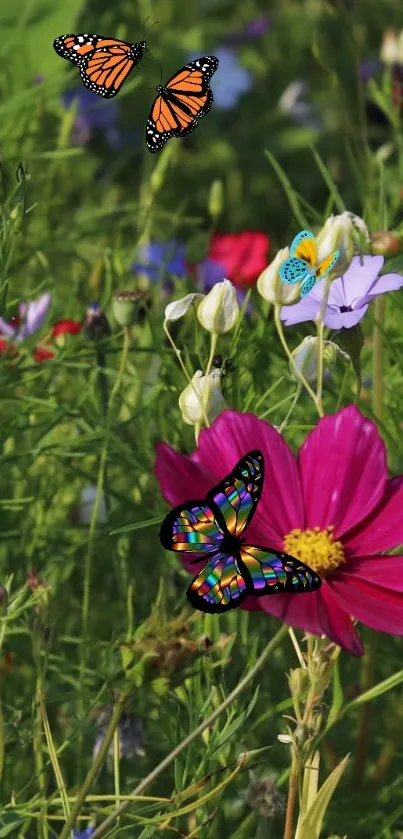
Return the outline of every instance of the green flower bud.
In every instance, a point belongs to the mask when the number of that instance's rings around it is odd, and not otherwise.
[[[313,336],[308,336],[292,351],[292,356],[298,369],[309,383],[317,379],[318,352],[318,338]],[[323,366],[324,370],[330,368],[334,363],[338,357],[343,357],[346,362],[350,360],[349,355],[341,350],[337,344],[331,341],[324,341],[323,356]],[[293,367],[290,361],[290,370],[293,378],[298,379]]]
[[[223,207],[223,185],[221,180],[218,179],[213,181],[210,190],[208,205],[208,209],[211,219],[216,222],[222,213]]]
[[[147,293],[143,291],[136,291],[124,290],[116,293],[113,299],[113,312],[115,319],[120,326],[126,327],[134,323],[140,306],[144,301],[147,296]]]
[[[376,231],[371,236],[372,252],[377,255],[382,255],[389,256],[398,253],[401,249],[401,238],[396,234],[389,231]]]

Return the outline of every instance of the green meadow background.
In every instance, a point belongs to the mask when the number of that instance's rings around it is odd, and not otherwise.
[[[186,382],[163,333],[163,313],[169,298],[161,285],[131,271],[139,244],[176,239],[185,244],[188,260],[196,263],[207,254],[210,233],[261,230],[271,238],[271,256],[301,229],[301,213],[316,231],[329,214],[348,209],[364,217],[371,230],[402,230],[403,125],[390,106],[391,86],[388,70],[379,65],[371,82],[362,81],[362,62],[377,62],[384,29],[402,24],[401,12],[393,0],[281,0],[259,4],[253,0],[142,0],[53,3],[48,0],[0,0],[0,172],[1,176],[0,305],[5,319],[15,314],[19,303],[49,291],[53,298],[46,325],[63,318],[83,321],[88,304],[98,301],[111,324],[111,335],[95,342],[86,330],[66,341],[53,361],[37,365],[31,353],[38,336],[29,339],[19,364],[0,354],[0,582],[7,587],[9,604],[1,606],[0,837],[57,837],[90,766],[103,711],[123,690],[131,694],[127,711],[141,718],[145,733],[135,753],[106,761],[83,806],[77,831],[100,820],[225,698],[279,627],[271,617],[241,611],[213,620],[188,610],[185,591],[188,578],[176,558],[164,552],[158,540],[159,523],[167,509],[153,474],[154,446],[160,439],[187,453],[194,449],[194,432],[182,422],[177,399]],[[287,731],[283,714],[293,714],[286,675],[298,662],[287,637],[257,678],[204,735],[195,740],[145,791],[156,800],[135,801],[107,835],[140,839],[157,835],[219,839],[275,839],[282,836],[290,751],[276,736]],[[359,629],[373,655],[360,661],[342,653],[325,702],[346,711],[320,744],[324,776],[349,752],[352,758],[327,812],[321,836],[354,839],[398,839],[403,836],[402,769],[402,640]],[[172,140],[161,155],[149,155],[145,145],[145,124],[156,86],[183,64],[189,53],[210,54],[261,15],[268,15],[271,23],[259,37],[242,39],[231,47],[252,76],[251,88],[227,111],[215,107],[185,144]],[[296,391],[267,306],[252,289],[252,311],[237,333],[222,337],[218,348],[235,366],[223,385],[227,403],[235,408],[252,410],[279,426]],[[113,102],[94,102],[105,115],[105,125],[89,128],[78,101],[67,104],[62,95],[81,88],[77,70],[54,54],[53,38],[72,31],[101,33],[135,41],[146,39],[149,51]],[[383,394],[376,413],[393,475],[403,471],[402,358],[403,301],[398,291],[385,313]],[[148,289],[149,305],[132,328],[129,358],[116,391],[123,332],[112,316],[112,296],[118,289]],[[373,335],[375,314],[372,305],[364,323],[362,411],[373,418]],[[354,374],[340,366],[325,383],[325,410],[330,413],[354,400]],[[191,316],[174,333],[191,371],[206,365],[209,347],[202,335],[196,348]],[[295,79],[305,80],[313,119],[300,121],[279,107],[279,98]],[[317,420],[309,398],[301,396],[284,435],[296,449]],[[105,465],[106,512],[98,518],[83,510],[83,491],[96,483]],[[312,331],[312,323],[285,330],[291,349]],[[190,278],[171,278],[174,299],[194,288]],[[218,179],[222,186],[222,203],[211,217],[211,188]],[[107,107],[113,108],[117,144],[109,143]],[[374,690],[363,704],[354,701],[362,692],[388,679],[387,689]],[[231,779],[237,757],[245,749],[253,755]],[[403,270],[399,255],[387,263],[392,270]]]

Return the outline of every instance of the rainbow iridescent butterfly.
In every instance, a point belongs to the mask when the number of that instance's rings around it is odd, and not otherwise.
[[[290,258],[284,261],[279,270],[281,280],[286,284],[292,284],[298,282],[302,283],[300,294],[301,297],[305,296],[319,280],[324,278],[334,266],[340,255],[340,250],[335,250],[317,265],[317,248],[315,236],[309,230],[303,230],[293,239],[290,250]]]
[[[244,536],[258,506],[264,482],[264,459],[260,450],[251,450],[236,465],[230,474],[206,494],[206,499],[187,502],[176,507],[168,513],[162,523],[159,536],[163,547],[169,550],[199,555],[191,562],[200,563],[206,557],[206,561],[191,583],[187,591],[187,598],[193,607],[207,613],[221,613],[238,606],[248,596],[261,596],[271,594],[313,592],[321,587],[321,579],[315,572],[298,559],[271,548],[247,544]]]

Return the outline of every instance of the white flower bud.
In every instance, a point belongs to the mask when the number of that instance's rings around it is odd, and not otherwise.
[[[227,407],[222,394],[220,385],[221,375],[221,370],[215,367],[206,377],[200,370],[195,373],[192,379],[192,383],[187,386],[181,394],[179,398],[179,404],[182,414],[182,418],[185,423],[192,425],[202,424],[206,417],[210,423]]]
[[[307,336],[291,353],[298,370],[305,378],[309,382],[315,381],[317,377],[318,367],[318,338],[313,336]],[[341,350],[338,345],[331,341],[324,341],[323,360],[324,369],[328,368],[336,361],[337,357],[343,357],[346,362],[350,360],[348,354]],[[294,369],[290,361],[290,368],[293,378],[297,379]]]
[[[238,319],[240,311],[235,287],[227,278],[222,281],[216,283],[200,303],[197,314],[199,321],[203,328],[213,333],[222,334],[231,330],[235,325]]]
[[[334,271],[340,276],[345,272],[350,264],[352,259],[355,254],[357,245],[365,250],[369,243],[369,231],[363,219],[350,212],[346,211],[338,215],[331,215],[327,220],[317,236],[318,258],[319,263],[337,249],[340,251],[340,255],[334,267]]]
[[[267,301],[273,304],[288,305],[295,303],[300,298],[300,284],[286,284],[280,279],[279,270],[282,264],[290,255],[290,249],[287,247],[278,251],[275,258],[261,274],[258,279],[257,284],[257,288],[261,296]]]
[[[165,311],[165,323],[171,321],[175,321],[183,317],[194,302],[199,301],[205,296],[200,293],[190,293],[176,301],[173,301],[166,306]]]
[[[399,62],[399,33],[394,29],[388,29],[383,34],[383,38],[380,51],[380,59],[386,64],[394,64]]]

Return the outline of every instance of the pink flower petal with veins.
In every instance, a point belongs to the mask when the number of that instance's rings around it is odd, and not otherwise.
[[[259,544],[264,539],[262,544],[282,548],[283,536],[294,528],[304,528],[303,503],[298,472],[295,458],[288,445],[274,427],[250,413],[241,414],[235,411],[228,410],[221,413],[211,428],[202,430],[199,440],[199,448],[191,457],[194,462],[215,473],[219,482],[234,468],[239,459],[252,449],[260,449],[264,455],[264,484],[259,507],[248,529],[248,540]]]
[[[364,418],[355,406],[350,406],[335,414],[320,419],[317,426],[307,437],[300,450],[298,462],[304,496],[308,528],[318,527],[323,529],[334,524],[334,535],[337,539],[371,513],[382,497],[387,479],[385,446],[373,421]]]
[[[369,555],[389,550],[398,545],[403,543],[403,477],[397,477],[387,482],[385,493],[376,509],[356,528],[345,535],[343,540],[350,555],[356,556]]]

